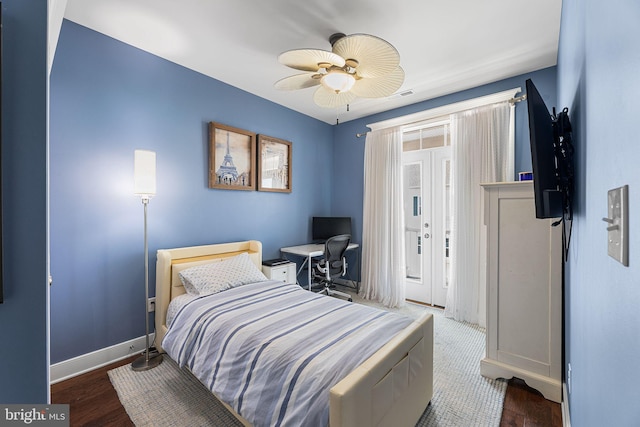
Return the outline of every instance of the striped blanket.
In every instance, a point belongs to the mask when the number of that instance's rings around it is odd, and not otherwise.
[[[242,286],[191,301],[178,312],[162,343],[162,347],[182,367],[186,366],[218,397],[255,426],[327,426],[329,419],[329,390],[356,367],[373,354],[396,334],[412,322],[410,318],[306,291],[295,285],[286,285],[281,282],[267,281]]]

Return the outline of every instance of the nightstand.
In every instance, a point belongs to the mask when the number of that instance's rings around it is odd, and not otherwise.
[[[262,271],[268,279],[273,280],[277,280],[282,281],[289,284],[296,284],[296,264],[291,262],[287,262],[287,263],[271,266],[262,265]]]

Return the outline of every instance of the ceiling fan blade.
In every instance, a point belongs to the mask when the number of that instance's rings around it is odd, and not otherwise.
[[[325,88],[324,86],[320,86],[314,94],[314,102],[321,107],[328,108],[335,108],[346,105],[352,102],[357,96],[350,91],[337,94],[329,89]]]
[[[404,80],[405,74],[401,67],[397,67],[394,71],[381,77],[373,78],[362,78],[356,81],[351,90],[354,94],[360,97],[371,98],[378,98],[390,96],[400,88]]]
[[[358,61],[356,72],[360,77],[369,78],[381,77],[394,71],[399,66],[400,58],[398,51],[388,42],[380,38],[366,34],[352,34],[344,37],[336,41],[333,45],[333,52],[347,60],[354,59]]]
[[[316,73],[304,73],[291,76],[278,80],[274,85],[276,89],[283,90],[292,90],[303,89],[319,85],[321,80],[318,78],[312,78]]]
[[[313,49],[297,49],[293,50],[287,51],[279,55],[278,60],[281,63],[289,67],[303,71],[310,71],[314,72],[322,68],[321,64],[335,65],[339,67],[343,67],[345,63],[344,59],[337,54],[329,51]]]

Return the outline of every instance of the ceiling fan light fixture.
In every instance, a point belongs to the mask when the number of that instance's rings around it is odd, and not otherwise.
[[[278,58],[279,62],[291,68],[307,72],[280,79],[276,82],[275,88],[288,90],[301,89],[317,86],[313,99],[318,106],[326,108],[335,108],[350,104],[357,98],[379,98],[388,97],[400,89],[404,80],[404,72],[399,64],[400,58],[398,51],[388,42],[378,37],[366,34],[354,34],[347,36],[341,32],[330,36],[331,51],[315,49],[296,49],[283,52]]]
[[[356,80],[354,76],[348,73],[343,70],[332,70],[330,71],[322,77],[321,82],[323,86],[337,94],[350,91],[354,84]]]

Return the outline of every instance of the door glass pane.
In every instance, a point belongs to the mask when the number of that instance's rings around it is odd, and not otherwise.
[[[445,202],[444,204],[445,232],[445,269],[444,273],[445,283],[445,287],[449,286],[451,274],[451,231],[452,219],[450,182],[451,178],[451,160],[445,160],[444,198]]]
[[[445,126],[436,126],[434,127],[426,128],[421,130],[421,145],[422,149],[427,149],[440,147],[445,146]]]
[[[451,145],[449,129],[449,125],[447,124],[443,126],[443,132],[444,144],[445,146],[449,146]]]
[[[407,152],[410,151],[422,150],[436,148],[450,145],[449,130],[449,124],[444,124],[442,125],[433,125],[421,128],[410,130],[403,132],[403,151]]]
[[[422,219],[422,167],[421,163],[410,163],[403,166],[404,180],[405,227],[406,276],[407,278],[420,280],[422,275],[421,271],[422,265],[420,256],[422,252],[421,225]]]
[[[420,149],[420,129],[415,131],[411,131],[403,133],[403,151],[407,152],[408,151],[415,151]]]

